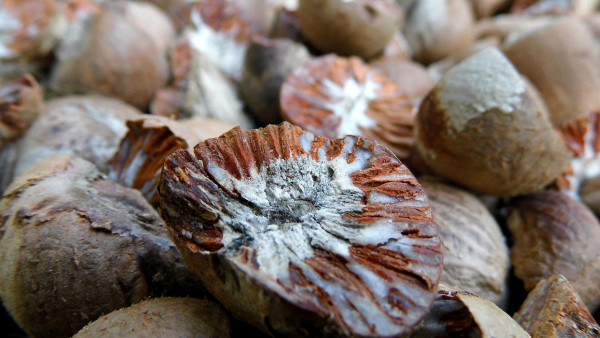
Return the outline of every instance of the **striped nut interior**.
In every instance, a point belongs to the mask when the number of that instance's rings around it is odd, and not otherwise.
[[[161,213],[179,241],[190,251],[207,255],[218,255],[290,304],[329,319],[341,334],[389,336],[406,333],[422,319],[435,298],[434,289],[441,275],[442,254],[437,226],[433,221],[431,207],[423,190],[413,175],[391,152],[372,140],[353,136],[332,140],[316,135],[285,122],[250,131],[232,130],[218,138],[206,140],[195,147],[193,154],[183,150],[177,151],[166,160],[159,187]]]

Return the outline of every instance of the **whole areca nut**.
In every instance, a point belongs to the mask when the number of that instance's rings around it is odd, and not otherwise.
[[[387,150],[372,140],[351,136],[334,140],[312,134],[288,123],[245,132],[236,128],[215,139],[210,139],[198,144],[192,152],[178,150],[166,160],[159,186],[159,209],[188,265],[203,281],[212,294],[236,316],[269,333],[288,335],[333,334],[366,336],[394,336],[406,334],[422,319],[433,301],[442,263],[440,242],[427,198],[413,175]]]
[[[22,135],[30,126],[35,120],[41,112],[44,100],[42,90],[38,83],[31,75],[27,74],[19,78],[7,83],[0,83],[0,148],[6,142],[14,139]]]

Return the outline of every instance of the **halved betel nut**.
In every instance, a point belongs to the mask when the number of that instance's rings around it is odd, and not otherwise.
[[[435,287],[440,279],[442,259],[440,242],[427,197],[413,175],[393,154],[372,140],[353,136],[332,140],[308,132],[287,123],[249,131],[236,128],[215,139],[210,139],[197,145],[192,153],[181,149],[166,159],[159,185],[159,208],[189,266],[195,271],[215,297],[236,316],[271,334],[295,335],[334,334],[366,336],[394,336],[408,333],[424,317],[435,297]]]
[[[308,62],[302,67],[295,70],[286,80],[282,86],[280,99],[283,118],[309,131],[332,139],[349,135],[367,136],[375,139],[390,149],[401,159],[406,158],[413,144],[413,106],[407,92],[390,79],[382,72],[365,65],[358,57],[342,58],[331,54]]]

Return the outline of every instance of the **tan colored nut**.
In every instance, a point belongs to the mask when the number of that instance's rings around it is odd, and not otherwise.
[[[599,2],[598,0],[515,0],[510,10],[511,13],[527,15],[567,15],[584,17],[593,13],[598,6]]]
[[[477,21],[475,25],[475,35],[477,40],[491,37],[498,38],[501,42],[510,41],[517,37],[521,36],[527,32],[532,31],[556,20],[557,19],[552,17],[538,16],[534,17],[503,14]]]
[[[152,205],[156,206],[158,195],[156,189],[165,158],[178,149],[192,149],[195,144],[208,138],[219,136],[234,126],[223,123],[217,120],[197,119],[175,121],[156,116],[150,116],[140,119],[127,121],[128,132],[122,139],[118,150],[110,162],[108,169],[108,175],[110,179],[121,184],[126,187],[133,188],[141,191],[143,195]]]
[[[557,127],[569,122],[585,117],[590,113],[600,110],[600,98],[597,94],[600,90],[600,65],[598,61],[600,57],[594,38],[588,27],[581,20],[562,18],[524,35],[507,44],[504,49],[506,55],[520,72],[530,80],[539,91],[547,104],[552,122]]]
[[[512,317],[533,337],[600,337],[600,328],[575,290],[563,275],[549,277],[540,281],[530,293],[518,312]]]
[[[434,80],[423,66],[415,62],[401,58],[403,57],[383,57],[369,64],[371,67],[381,70],[384,74],[401,87],[405,89],[417,107],[423,98],[428,94],[435,84]]]
[[[418,151],[433,172],[478,193],[500,196],[511,196],[538,191],[558,177],[566,168],[571,156],[551,123],[544,106],[535,89],[528,85],[504,55],[497,48],[488,48],[469,57],[447,72],[421,104],[415,123],[416,143]]]
[[[505,239],[498,224],[486,207],[476,196],[464,190],[445,184],[440,180],[430,177],[423,177],[418,179],[425,191],[432,206],[434,214],[434,219],[438,225],[444,256],[444,262],[441,283],[457,287],[493,302],[500,307],[506,307],[508,301],[507,282],[510,265],[508,249]]]
[[[403,31],[413,53],[413,59],[422,63],[428,64],[459,53],[469,47],[474,41],[474,16],[471,6],[467,0],[414,0],[407,9],[407,19]]]
[[[431,337],[516,337],[523,338],[529,336],[519,325],[516,321],[490,301],[461,290],[440,284],[435,302],[431,310],[417,329],[411,334],[410,338]]]
[[[532,290],[540,280],[558,274],[563,274],[569,280],[584,302],[593,311],[600,303],[600,290],[598,286],[600,275],[600,224],[592,212],[583,204],[562,193],[554,191],[545,191],[536,194],[515,199],[512,206],[513,210],[508,219],[508,226],[514,238],[514,243],[511,249],[511,259],[516,277],[523,280],[526,290]]]
[[[57,61],[52,72],[51,88],[59,93],[71,93],[100,94],[116,97],[141,109],[147,108],[156,90],[165,85],[169,77],[169,71],[167,59],[167,47],[175,33],[168,17],[153,5],[130,1],[107,2],[96,13],[84,19],[75,19],[57,50]],[[153,25],[147,25],[150,20]]]
[[[127,308],[121,309],[101,317],[86,326],[77,333],[73,338],[97,337],[102,336],[121,337],[144,338],[149,336],[158,337],[181,337],[226,338],[231,336],[231,321],[228,314],[220,305],[207,299],[202,300],[191,298],[174,298],[166,297],[147,300]]]
[[[327,55],[310,61],[290,74],[282,86],[280,96],[282,112],[284,119],[316,134],[331,138],[336,138],[351,135],[371,137],[390,149],[401,159],[406,158],[413,144],[413,109],[412,102],[406,91],[391,80],[380,71],[369,67],[357,58],[343,58],[333,55]]]
[[[255,38],[249,46],[245,58],[243,76],[240,85],[242,96],[258,121],[263,124],[276,124],[282,121],[280,110],[280,89],[287,76],[294,70],[310,60],[311,56],[305,46],[287,39],[280,39],[270,40],[262,38]]]
[[[42,89],[34,78],[29,74],[7,83],[0,83],[0,148],[5,143],[14,139],[22,135],[30,126],[42,111],[43,101],[43,96]]]
[[[69,337],[88,323],[106,313],[134,304],[150,296],[171,295],[201,295],[203,290],[184,264],[181,256],[169,238],[162,220],[138,191],[122,187],[104,177],[91,162],[64,155],[53,155],[41,161],[17,178],[8,189],[0,203],[0,263],[4,272],[0,275],[0,294],[3,304],[18,324],[31,336]]]
[[[344,56],[358,56],[365,59],[372,58],[382,51],[400,27],[403,16],[403,10],[392,0],[356,0],[352,1],[336,0],[300,0],[297,13],[300,21],[300,26],[304,35],[312,45],[322,53],[333,53]]]
[[[388,150],[371,140],[353,136],[332,140],[310,133],[288,123],[245,132],[236,128],[215,139],[210,139],[197,145],[192,153],[180,149],[166,159],[159,187],[161,198],[159,208],[188,264],[203,280],[214,296],[237,317],[273,335],[401,336],[407,334],[423,317],[434,299],[434,289],[441,273],[441,253],[440,242],[427,199],[416,179]]]

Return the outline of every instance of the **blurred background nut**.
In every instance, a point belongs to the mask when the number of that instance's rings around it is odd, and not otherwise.
[[[58,153],[81,157],[94,163],[103,172],[107,171],[108,163],[117,150],[120,139],[127,131],[125,124],[126,119],[138,118],[142,115],[138,110],[118,100],[95,96],[68,96],[47,101],[42,114],[27,131],[21,139],[9,145],[11,155],[0,160],[3,164],[2,169],[0,191],[4,190],[15,176],[19,175],[35,163],[47,156]]]
[[[295,69],[301,66],[311,58],[307,48],[288,39],[279,39],[269,40],[262,38],[255,38],[248,48],[245,59],[242,79],[240,86],[243,98],[257,120],[262,124],[279,124],[282,120],[280,110],[280,89],[287,76]]]
[[[509,7],[514,0],[470,0],[474,13],[478,19],[489,17]]]
[[[92,320],[104,314],[138,302],[150,296],[200,294],[204,291],[185,266],[179,253],[169,238],[161,219],[138,191],[122,187],[104,177],[91,162],[64,155],[53,155],[39,162],[16,179],[8,189],[0,204],[1,235],[0,248],[0,263],[4,272],[0,275],[0,295],[4,305],[23,329],[31,336],[70,337]]]
[[[416,120],[416,145],[420,154],[435,174],[449,179],[478,193],[500,196],[512,196],[540,190],[559,176],[566,168],[571,157],[561,138],[551,124],[543,103],[534,88],[527,84],[505,56],[497,48],[488,48],[469,57],[448,71],[421,104]]]
[[[7,142],[12,140],[22,135],[30,126],[35,120],[41,112],[44,101],[43,96],[42,89],[34,78],[28,74],[9,82],[3,83],[0,80],[0,148]]]
[[[280,95],[282,114],[284,119],[316,134],[331,138],[336,138],[348,135],[369,136],[387,147],[401,159],[406,158],[413,144],[413,110],[412,101],[405,90],[392,81],[383,73],[366,65],[357,57],[343,58],[332,54],[311,60],[291,73],[282,85]]]
[[[164,297],[146,300],[130,307],[121,309],[101,317],[86,326],[77,333],[73,338],[97,337],[101,336],[122,337],[183,337],[226,338],[231,336],[231,322],[228,314],[220,305],[207,299],[179,298]]]
[[[529,15],[557,15],[586,16],[592,14],[598,6],[599,2],[598,0],[515,0],[510,10],[511,13]]]
[[[579,296],[565,277],[561,275],[555,275],[541,280],[529,294],[518,312],[513,317],[533,338],[542,337],[600,337],[600,328]]]
[[[169,69],[167,59],[167,48],[175,33],[169,18],[152,4],[129,1],[107,2],[94,13],[82,19],[75,16],[67,33],[63,38],[56,53],[57,59],[52,71],[51,88],[59,94],[72,93],[101,94],[118,98],[143,110],[147,108],[156,90],[165,85],[169,77]]]
[[[411,2],[406,9],[407,18],[403,30],[405,36],[411,48],[413,55],[413,59],[424,64],[428,64],[458,53],[470,46],[474,40],[474,17],[471,6],[466,0],[420,0]]]
[[[398,57],[382,57],[370,63],[370,66],[383,72],[389,78],[406,91],[412,100],[414,107],[418,107],[422,99],[428,94],[435,84],[434,80],[427,71],[427,69],[418,63]]]
[[[299,0],[298,15],[302,32],[309,42],[318,50],[323,53],[333,53],[343,56],[358,56],[364,59],[372,58],[382,51],[400,27],[403,19],[403,10],[392,0],[357,0],[353,1],[335,0]]]
[[[526,290],[532,290],[541,279],[557,274],[562,274],[568,279],[589,309],[593,311],[600,303],[600,290],[598,283],[600,276],[600,224],[592,212],[583,204],[562,193],[554,191],[544,191],[533,195],[516,198],[511,205],[512,210],[507,222],[509,230],[512,234],[514,243],[511,249],[511,258],[515,275],[524,282]]]
[[[508,300],[507,283],[510,264],[507,245],[499,225],[482,202],[474,195],[467,191],[444,184],[441,180],[430,177],[420,177],[419,181],[424,189],[433,208],[434,218],[439,228],[444,257],[443,269],[441,283],[457,287],[493,302],[500,307],[506,307]]]

